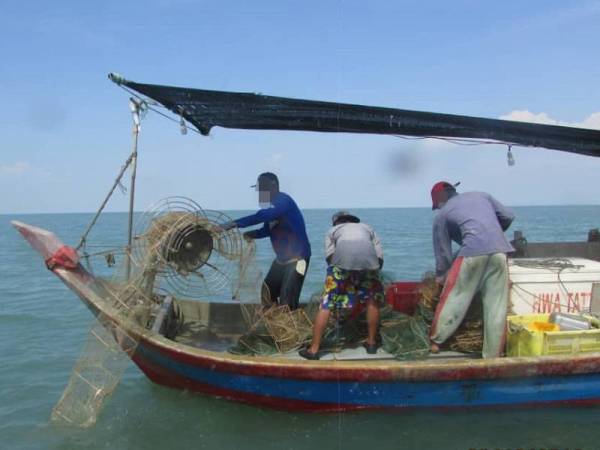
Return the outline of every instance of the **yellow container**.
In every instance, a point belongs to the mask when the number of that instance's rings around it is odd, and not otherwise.
[[[600,329],[596,329],[576,331],[544,331],[544,328],[550,328],[553,324],[549,324],[549,314],[532,314],[526,315],[508,316],[507,351],[507,356],[563,355],[596,352],[600,352]]]

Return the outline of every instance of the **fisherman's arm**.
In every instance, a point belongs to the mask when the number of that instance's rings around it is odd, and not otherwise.
[[[452,246],[446,220],[439,212],[436,218],[435,217],[433,228],[433,244],[436,263],[436,277],[441,280],[445,278],[447,272],[451,266],[453,261]]]
[[[327,233],[325,237],[325,258],[328,265],[331,265],[332,258],[335,251],[335,242],[333,238],[333,231],[331,228]]]
[[[383,249],[379,238],[377,234],[373,229],[372,231],[372,242],[379,262],[380,270],[383,266],[384,260]]]
[[[500,202],[490,195],[489,199],[494,209],[499,222],[503,231],[505,231],[509,228],[515,217],[514,213]]]
[[[270,229],[268,225],[268,223],[264,223],[263,227],[262,227],[258,229],[249,231],[244,233],[243,235],[246,240],[260,239],[265,238],[270,236]]]
[[[276,219],[285,213],[288,209],[290,205],[289,201],[282,199],[281,200],[277,199],[271,207],[262,209],[254,214],[237,219],[227,224],[233,227],[245,228],[265,222],[269,222]]]

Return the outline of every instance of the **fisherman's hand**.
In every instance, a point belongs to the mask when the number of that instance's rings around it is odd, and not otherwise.
[[[246,242],[250,242],[254,240],[254,234],[251,232],[245,232],[244,234],[243,232],[243,237]]]
[[[238,226],[236,222],[234,221],[230,221],[220,225],[221,230],[224,231],[228,231],[234,228],[237,228]]]
[[[445,276],[435,276],[437,277],[435,279],[436,283],[440,289],[440,291],[443,287],[445,283]]]

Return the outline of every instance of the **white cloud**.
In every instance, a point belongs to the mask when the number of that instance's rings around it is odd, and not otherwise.
[[[28,162],[24,161],[17,161],[13,163],[6,163],[4,164],[0,163],[0,177],[19,177],[24,178],[25,175],[29,176],[42,177],[49,176],[50,172],[43,168],[37,167],[32,165]]]
[[[584,128],[587,128],[600,129],[600,112],[596,112],[587,117],[580,125]]]
[[[31,170],[31,166],[28,162],[18,161],[12,164],[0,164],[0,175],[20,175],[25,173]]]
[[[500,119],[525,122],[573,127],[593,129],[600,129],[600,112],[596,112],[590,115],[580,122],[567,122],[558,120],[551,117],[546,113],[534,113],[527,110],[514,110],[508,114],[500,116]]]

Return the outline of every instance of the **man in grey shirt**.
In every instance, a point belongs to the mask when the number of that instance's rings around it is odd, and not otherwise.
[[[432,351],[439,351],[439,345],[451,336],[460,325],[475,294],[481,293],[483,305],[484,341],[482,354],[484,358],[500,356],[503,347],[508,298],[508,274],[506,253],[514,251],[504,234],[514,219],[514,214],[507,208],[489,194],[481,192],[469,192],[458,194],[454,186],[446,182],[439,182],[434,185],[431,192],[433,209],[439,209],[433,224],[433,244],[436,262],[436,277],[444,285],[431,328]],[[453,257],[451,244],[453,240],[461,246],[455,258]]]
[[[330,266],[335,266],[347,270],[379,270],[383,259],[383,251],[379,238],[371,227],[364,223],[360,223],[358,218],[344,211],[339,211],[336,215],[335,225],[329,230],[325,238],[325,252],[326,260]]]
[[[368,354],[377,353],[377,329],[379,321],[379,306],[384,300],[384,291],[379,272],[383,264],[383,250],[378,237],[370,226],[360,222],[360,218],[345,211],[340,211],[332,217],[332,225],[325,238],[325,254],[328,265],[326,281],[319,312],[315,320],[312,343],[309,348],[301,350],[299,354],[307,359],[320,359],[319,351],[322,335],[327,325],[331,310],[352,309],[358,302],[367,304],[367,313],[368,335],[365,345]]]

